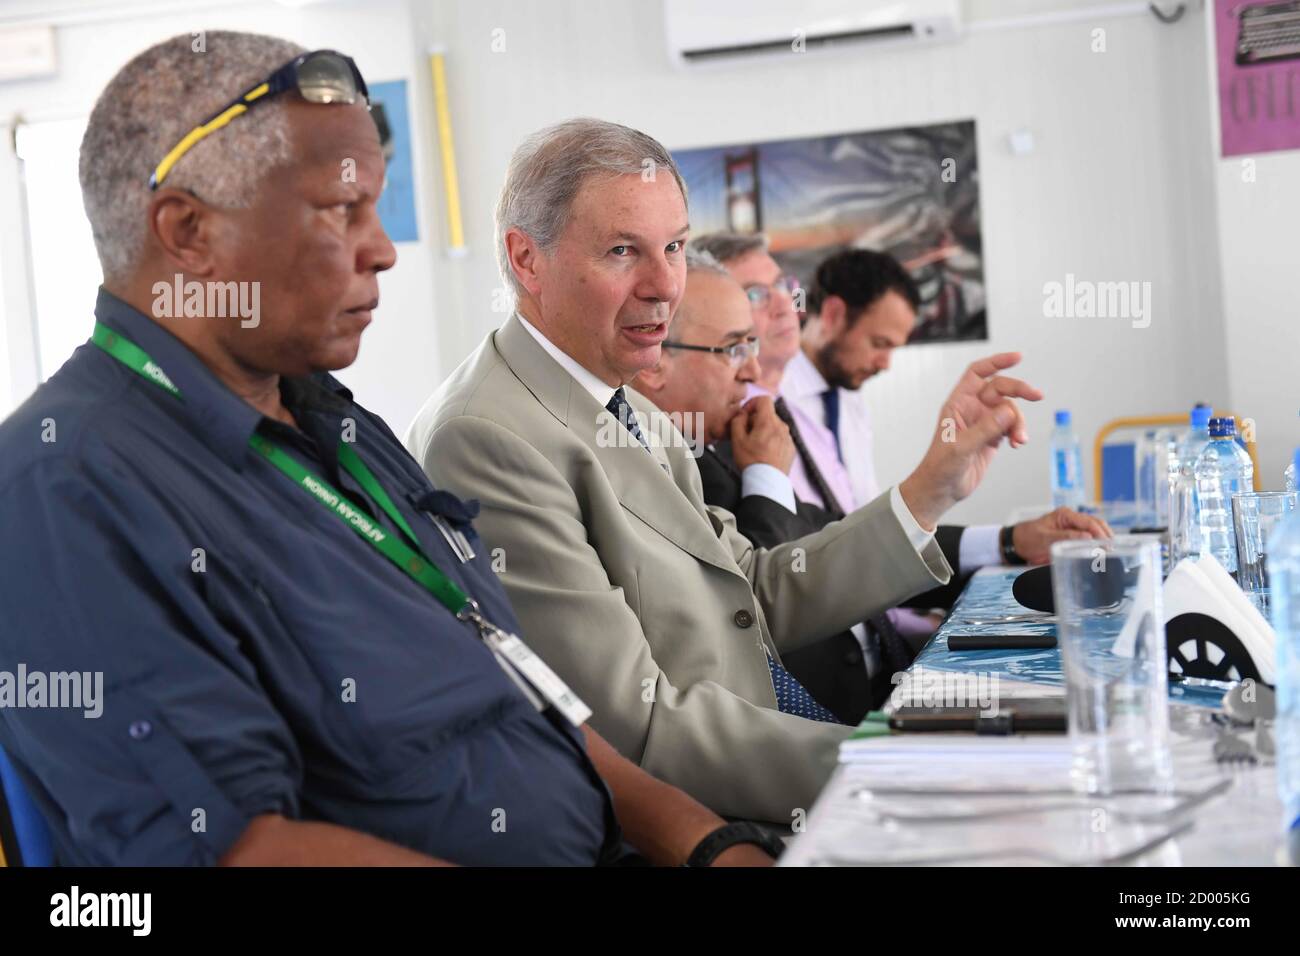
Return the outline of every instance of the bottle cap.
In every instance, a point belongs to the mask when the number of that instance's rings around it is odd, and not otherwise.
[[[1055,412],[1055,424],[1059,426],[1071,425],[1071,414],[1069,410],[1062,409]]]
[[[1212,438],[1230,437],[1234,437],[1236,431],[1234,418],[1229,417],[1212,417],[1209,421],[1209,433]]]
[[[1192,428],[1199,431],[1206,428],[1212,416],[1212,409],[1207,405],[1199,404],[1191,410],[1189,417],[1189,421]]]

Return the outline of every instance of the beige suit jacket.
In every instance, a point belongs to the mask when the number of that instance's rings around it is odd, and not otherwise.
[[[919,556],[884,496],[813,535],[774,549],[757,549],[737,531],[731,513],[704,505],[696,462],[678,430],[651,403],[630,389],[626,392],[653,450],[647,451],[512,317],[477,349],[427,402],[408,432],[405,443],[437,485],[483,505],[476,526],[492,555],[529,643],[593,709],[592,725],[625,756],[724,815],[790,823],[797,810],[807,811],[834,766],[838,745],[852,729],[778,712],[766,657],[833,634],[949,579],[950,569],[934,542]]]

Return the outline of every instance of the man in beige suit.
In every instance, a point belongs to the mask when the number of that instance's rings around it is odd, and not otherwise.
[[[780,667],[780,652],[823,638],[948,579],[950,570],[932,536],[940,515],[976,488],[1003,437],[1018,446],[1028,438],[1014,398],[1039,399],[1032,386],[995,374],[1020,358],[1008,353],[973,364],[945,404],[932,442],[917,471],[878,499],[820,532],[771,550],[757,549],[736,530],[730,513],[704,506],[696,461],[679,428],[691,422],[669,419],[624,384],[655,363],[685,283],[686,193],[672,159],[659,143],[638,131],[595,120],[572,120],[534,134],[515,152],[496,215],[499,265],[517,297],[517,310],[432,396],[406,435],[406,443],[437,485],[482,503],[479,525],[530,643],[593,709],[592,725],[626,756],[725,815],[789,822],[812,804],[851,728],[824,720],[824,711]],[[752,414],[743,428],[769,428],[765,415]]]

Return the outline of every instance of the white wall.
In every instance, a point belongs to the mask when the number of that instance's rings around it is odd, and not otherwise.
[[[381,307],[365,336],[359,362],[339,375],[363,403],[388,418],[399,431],[429,392],[430,370],[439,368],[439,337],[435,326],[429,200],[431,160],[424,152],[429,139],[422,128],[429,118],[427,61],[411,27],[411,12],[406,0],[331,3],[295,10],[267,0],[243,3],[111,3],[106,0],[53,0],[44,4],[18,0],[11,8],[0,7],[0,14],[50,17],[57,25],[59,74],[48,79],[0,84],[0,117],[7,119],[18,112],[32,119],[87,116],[101,88],[131,56],[163,38],[200,29],[234,29],[280,35],[309,47],[337,47],[353,56],[370,83],[407,78],[413,137],[420,242],[398,244],[398,264],[381,278]],[[27,316],[6,314],[10,345],[26,331]],[[84,314],[68,317],[71,322],[84,322],[88,339],[93,300],[86,302]],[[0,227],[7,237],[18,226],[7,219]],[[10,354],[11,362],[26,361],[26,355]]]
[[[1233,411],[1256,420],[1261,488],[1280,490],[1283,470],[1300,442],[1300,297],[1296,284],[1296,218],[1300,208],[1300,150],[1266,153],[1251,157],[1220,158],[1217,98],[1210,101],[1213,124],[1214,185],[1219,225],[1218,247],[1221,266],[1226,349]],[[1203,22],[1207,35],[1207,60],[1213,62],[1213,21],[1208,8]],[[1243,173],[1245,159],[1254,160],[1253,182]],[[1217,83],[1208,94],[1217,97]],[[1213,64],[1208,71],[1212,80],[1215,75]]]
[[[491,306],[499,282],[491,249],[491,211],[509,155],[524,134],[570,115],[590,114],[638,126],[675,148],[973,118],[978,124],[991,341],[977,344],[916,346],[899,352],[894,369],[863,390],[878,423],[878,473],[887,481],[900,479],[921,453],[943,394],[972,357],[1004,348],[1025,351],[1024,376],[1047,389],[1048,400],[1030,411],[1031,446],[1000,455],[984,488],[953,515],[961,520],[999,520],[1020,503],[1047,499],[1046,439],[1054,406],[1071,406],[1086,444],[1102,421],[1122,414],[1177,411],[1204,397],[1257,419],[1265,484],[1276,485],[1288,448],[1299,442],[1295,292],[1289,286],[1290,218],[1300,192],[1300,152],[1260,156],[1255,184],[1241,184],[1237,160],[1218,160],[1206,9],[1166,28],[1147,15],[1123,16],[1112,0],[968,0],[972,33],[954,46],[794,58],[774,64],[680,73],[667,63],[659,3],[632,0],[337,0],[295,10],[268,1],[218,4],[111,0],[10,0],[0,16],[80,10],[59,29],[60,77],[0,85],[0,117],[85,115],[103,83],[136,50],[173,33],[216,27],[257,30],[351,52],[370,80],[409,79],[422,242],[399,246],[399,265],[381,280],[383,304],[366,336],[360,361],[342,377],[400,433],[425,397],[501,318]],[[1150,329],[1134,329],[1122,320],[1051,320],[1043,317],[1043,285],[1068,273],[1098,281],[1150,281],[1155,315]],[[446,231],[425,48],[433,42],[445,43],[469,256],[450,260],[442,254]],[[1044,12],[1084,12],[1073,22],[1004,30],[1006,24]],[[1010,154],[1006,133],[1024,127],[1035,133],[1037,149],[1025,157]],[[27,318],[10,316],[8,343],[23,345]],[[1107,52],[1091,52],[1095,28],[1106,29]],[[497,29],[504,31],[505,52],[491,51]],[[125,4],[138,13],[102,15]]]
[[[1029,412],[1031,446],[1000,455],[980,493],[953,512],[961,520],[1000,520],[1018,504],[1048,498],[1047,438],[1054,406],[1071,406],[1086,444],[1101,423],[1118,415],[1180,411],[1202,397],[1222,403],[1228,393],[1220,312],[1202,29],[1194,16],[1167,27],[1148,15],[1097,17],[1062,25],[976,32],[952,46],[791,58],[763,65],[681,73],[668,65],[659,3],[574,0],[445,2],[412,1],[431,38],[446,43],[470,257],[438,264],[436,283],[446,371],[499,321],[490,304],[499,281],[491,253],[491,210],[511,150],[527,132],[565,117],[586,113],[643,128],[672,149],[972,118],[977,119],[991,340],[982,344],[917,346],[900,351],[894,369],[864,389],[878,425],[877,467],[883,482],[900,480],[921,455],[942,399],[965,365],[985,352],[1023,350],[1023,375],[1046,389],[1049,399]],[[1150,281],[1155,320],[1142,331],[1121,320],[1044,319],[1042,286],[1069,273],[1097,281]],[[1031,128],[1038,148],[1029,156],[1013,157],[1004,143],[1009,130]],[[1032,6],[978,3],[980,16],[1024,15]],[[1106,29],[1107,52],[1090,51],[1095,27]],[[495,29],[504,30],[505,52],[491,52]]]

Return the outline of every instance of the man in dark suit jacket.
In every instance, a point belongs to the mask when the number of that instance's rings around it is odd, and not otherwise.
[[[776,546],[814,532],[843,516],[797,500],[788,475],[801,444],[791,432],[787,413],[768,397],[758,397],[742,407],[748,386],[759,378],[758,341],[753,327],[730,324],[722,311],[711,307],[712,286],[691,283],[691,276],[701,269],[727,277],[726,270],[708,256],[690,254],[687,287],[659,364],[636,379],[636,388],[681,421],[688,438],[695,442],[705,501],[732,511],[741,532],[758,546]],[[867,711],[882,703],[892,688],[890,675],[907,667],[917,648],[908,645],[883,616],[791,653],[786,666],[819,702],[845,723],[857,723]],[[937,592],[929,592],[917,607],[949,605],[963,582],[954,582]],[[951,562],[957,562],[956,535],[945,529],[935,539]],[[816,464],[807,458],[804,463],[815,473]]]
[[[892,690],[891,675],[907,666],[920,646],[897,634],[884,616],[865,623],[868,657],[876,660],[864,660],[864,649],[857,635],[850,630],[783,656],[787,667],[821,703],[846,722],[858,722],[867,711],[878,707]],[[736,463],[730,441],[706,446],[698,461],[706,503],[729,509],[736,516],[738,528],[757,545],[768,547],[813,533],[838,518],[817,506],[797,499],[794,513],[764,494],[743,494],[742,470]],[[962,528],[954,526],[938,526],[935,539],[952,567],[957,571],[949,584],[917,596],[903,605],[920,609],[950,607],[970,576],[958,569],[958,546]],[[794,438],[798,433],[793,420],[785,421]],[[807,458],[804,467],[817,467]]]
[[[717,232],[693,238],[690,246],[713,256],[746,291],[761,347],[758,387],[777,398],[777,411],[789,424],[801,452],[789,474],[797,495],[837,516],[864,505],[879,493],[872,457],[872,430],[864,403],[850,398],[867,380],[888,369],[893,351],[905,344],[916,324],[921,292],[902,264],[888,254],[855,247],[834,253],[816,267],[810,289],[801,289],[797,279],[785,274],[770,253],[764,235]],[[1111,536],[1104,520],[1063,507],[1013,526],[983,525],[939,530],[940,540],[956,539],[961,562],[950,562],[961,576],[989,564],[1046,563],[1052,543],[1064,539]],[[915,615],[889,614],[907,632],[924,627]],[[806,310],[801,333],[795,297],[803,297],[801,309]],[[822,474],[806,468],[805,462],[814,462]]]
[[[796,498],[796,511],[792,512],[765,495],[743,493],[742,470],[737,466],[731,441],[723,441],[705,446],[697,462],[703,484],[706,503],[729,509],[736,517],[738,528],[759,546],[770,547],[814,532],[842,516]],[[961,572],[957,554],[962,527],[941,525],[935,530],[936,541],[950,564],[958,573],[948,585],[925,592],[905,602],[901,606],[927,609],[950,608],[969,578],[971,571]],[[784,403],[778,399],[773,408],[786,425],[797,455],[815,473],[817,464],[803,453],[797,426],[792,419],[784,418]]]
[[[843,517],[854,506],[846,475],[823,473],[829,457],[811,442],[828,439],[801,434],[798,413],[772,394],[794,351],[785,347],[790,325],[780,319],[794,307],[779,281],[764,273],[767,308],[754,307],[748,328],[728,325],[710,301],[710,286],[689,281],[700,270],[732,277],[733,260],[746,262],[760,255],[770,273],[779,269],[753,237],[718,235],[693,242],[688,252],[688,284],[659,364],[638,376],[637,389],[683,422],[683,429],[696,444],[705,502],[732,512],[739,530],[757,546],[771,547],[808,535]],[[826,707],[845,722],[855,722],[889,697],[893,674],[905,669],[930,636],[932,628],[900,633],[893,621],[910,619],[893,611],[784,656],[788,669]],[[1003,531],[1000,559],[1012,563],[1025,563],[1017,544],[1029,547],[1031,559],[1044,560],[1051,539],[1109,531],[1103,525],[1069,511],[1066,529],[1056,528],[1057,512]],[[978,564],[962,561],[964,527],[940,525],[934,538],[954,572],[951,583],[908,599],[902,606],[922,610],[950,608]],[[813,488],[826,508],[796,498],[795,487]],[[708,252],[711,245],[728,258],[725,266]],[[746,392],[760,395],[742,406]],[[800,470],[800,483],[790,480]]]
[[[867,380],[890,368],[892,353],[907,342],[917,320],[921,292],[902,264],[888,254],[854,247],[833,254],[816,267],[810,288],[805,289],[771,256],[765,235],[716,232],[692,238],[691,248],[712,255],[747,292],[760,345],[758,388],[772,396],[780,395],[804,440],[799,457],[817,461],[824,480],[815,481],[798,458],[789,473],[797,496],[838,515],[864,505],[880,493],[872,458],[873,432],[865,404],[852,398]],[[1052,544],[1060,540],[1111,536],[1104,520],[1063,507],[1013,526],[983,525],[962,527],[959,538],[963,569],[971,572],[986,564],[1047,562]],[[908,631],[919,622],[898,616]]]

